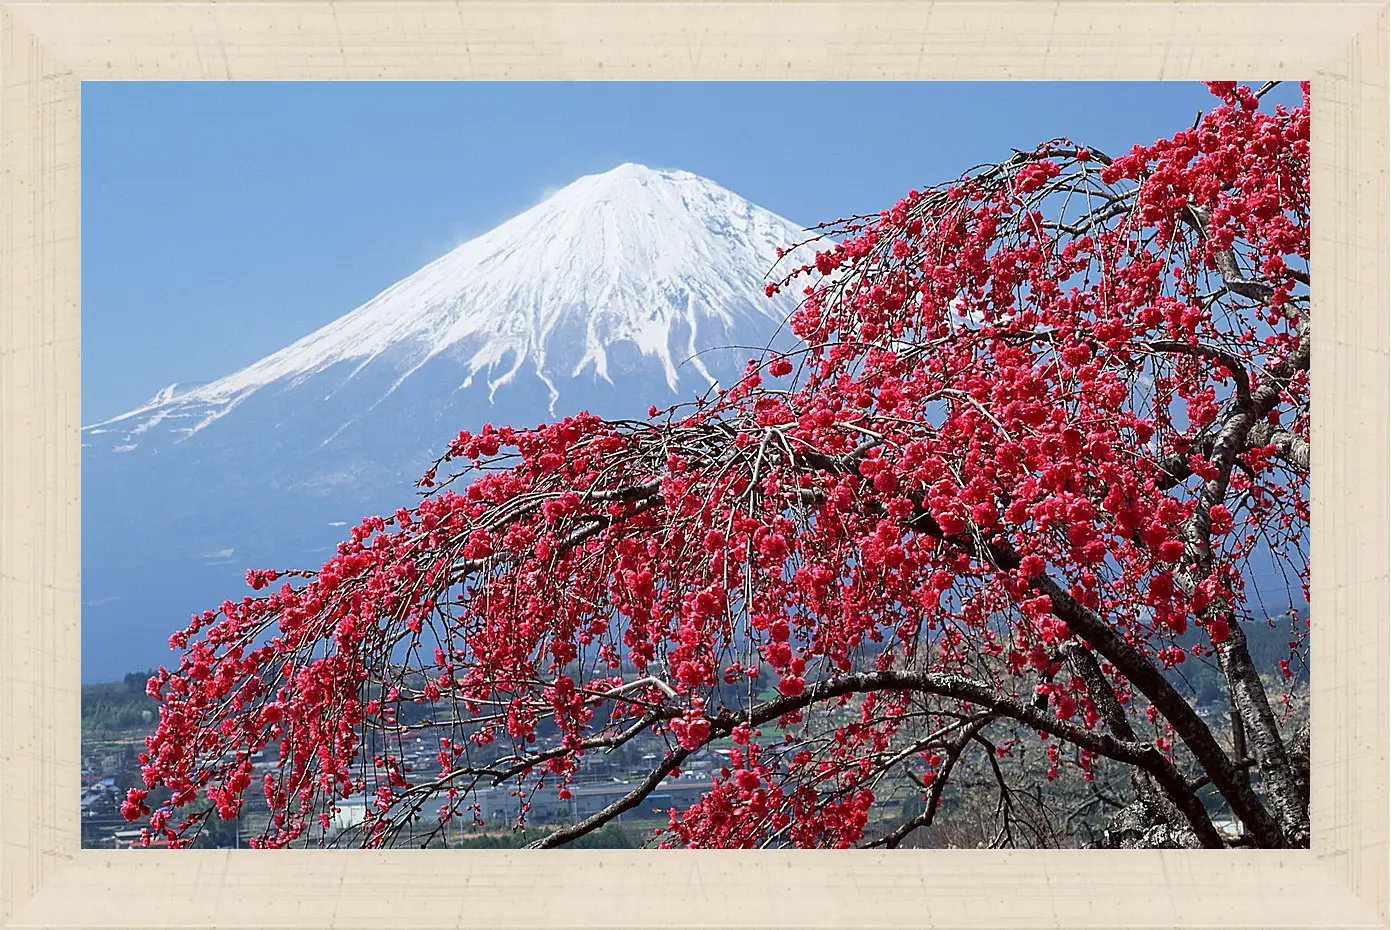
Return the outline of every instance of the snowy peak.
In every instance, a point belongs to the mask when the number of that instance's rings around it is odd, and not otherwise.
[[[458,389],[486,384],[489,400],[501,386],[531,375],[543,381],[553,407],[567,380],[584,377],[611,380],[615,346],[628,345],[619,355],[653,365],[673,392],[683,378],[695,377],[708,385],[716,380],[699,353],[752,332],[766,337],[793,307],[788,297],[767,298],[763,290],[779,249],[806,237],[804,229],[695,174],[626,163],[606,172],[582,177],[494,229],[463,244],[336,321],[232,375],[186,391],[174,384],[144,407],[116,419],[154,413],[169,405],[207,407],[207,414],[189,430],[196,432],[272,382],[296,383],[349,361],[350,378],[371,362],[385,360],[398,372],[389,394],[434,358],[449,358],[459,367]]]

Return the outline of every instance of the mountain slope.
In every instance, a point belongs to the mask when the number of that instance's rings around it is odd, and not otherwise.
[[[209,382],[170,385],[138,409],[84,429],[84,681],[147,666],[167,635],[192,612],[243,593],[238,580],[247,567],[317,565],[343,534],[342,524],[410,502],[412,483],[458,430],[490,422],[529,425],[583,409],[611,416],[640,416],[648,406],[690,398],[737,374],[752,350],[773,338],[793,303],[762,290],[778,249],[806,238],[803,229],[694,174],[628,165],[579,179],[540,204],[452,251],[337,320],[238,372]]]

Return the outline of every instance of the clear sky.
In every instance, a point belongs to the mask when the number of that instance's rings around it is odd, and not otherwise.
[[[1115,153],[1186,127],[1212,99],[1200,84],[890,83],[83,83],[82,110],[83,424],[134,408],[171,382],[211,380],[236,370],[342,315],[446,251],[530,206],[573,179],[630,161],[704,175],[755,203],[803,224],[882,209],[916,186],[947,180],[974,165],[1060,135]]]

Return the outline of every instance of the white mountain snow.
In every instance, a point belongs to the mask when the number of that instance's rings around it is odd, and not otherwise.
[[[204,385],[170,385],[137,409],[89,428],[89,433],[124,428],[136,436],[173,417],[180,422],[175,431],[186,436],[199,432],[271,383],[296,384],[348,361],[354,364],[345,381],[390,351],[398,374],[385,393],[394,391],[432,360],[444,356],[458,364],[459,388],[486,383],[490,401],[499,387],[532,373],[543,382],[553,413],[563,381],[590,373],[611,384],[611,350],[627,342],[643,359],[658,366],[669,391],[678,392],[682,364],[708,384],[717,380],[698,353],[737,333],[762,332],[779,323],[791,308],[786,299],[768,299],[763,292],[778,249],[805,238],[804,229],[690,172],[656,170],[629,162],[605,173],[580,178],[536,206],[446,254],[348,314],[242,370]]]

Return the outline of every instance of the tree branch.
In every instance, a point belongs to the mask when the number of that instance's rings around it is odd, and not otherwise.
[[[865,848],[881,847],[895,849],[905,838],[918,829],[930,826],[935,818],[943,794],[951,773],[967,744],[972,741],[983,728],[993,721],[993,717],[985,717],[969,725],[947,748],[947,755],[931,786],[925,809],[884,836],[868,844]]]

